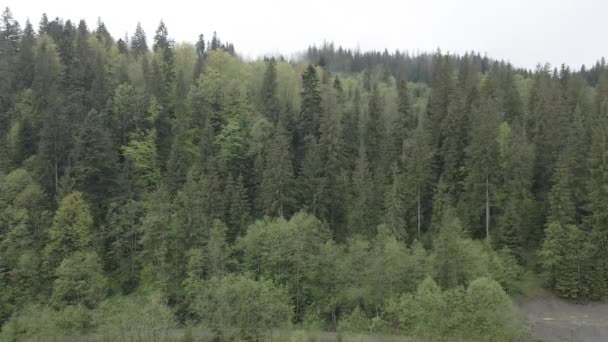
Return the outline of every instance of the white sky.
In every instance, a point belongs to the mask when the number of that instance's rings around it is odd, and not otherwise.
[[[74,20],[85,19],[90,28],[94,28],[99,16],[115,38],[132,34],[138,21],[142,24],[150,43],[161,18],[167,24],[170,36],[179,42],[184,41],[194,42],[201,32],[209,40],[213,31],[217,31],[220,39],[233,42],[238,53],[251,57],[274,53],[290,54],[304,50],[308,45],[331,41],[348,48],[424,51],[434,51],[438,46],[444,51],[461,53],[472,49],[497,59],[510,60],[514,65],[532,68],[539,62],[557,65],[564,63],[577,68],[582,64],[591,65],[602,56],[608,56],[608,0],[364,0],[307,0],[301,1],[279,0],[229,0],[197,1],[169,0],[162,1],[96,0],[8,0],[0,1],[0,7],[10,7],[15,17],[23,24],[28,17],[37,28],[42,13],[47,13],[49,19],[57,17]]]

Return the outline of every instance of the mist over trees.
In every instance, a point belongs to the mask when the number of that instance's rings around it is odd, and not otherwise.
[[[265,339],[274,331],[296,327],[351,333],[386,333],[440,339],[511,341],[525,339],[525,330],[511,298],[522,294],[526,276],[537,278],[556,295],[575,300],[600,300],[608,294],[608,66],[603,59],[590,68],[540,66],[532,72],[473,52],[467,54],[354,51],[328,44],[308,48],[298,60],[271,57],[244,62],[233,45],[220,39],[217,33],[199,36],[194,44],[175,42],[162,20],[153,36],[136,24],[133,36],[115,39],[101,20],[95,24],[43,17],[37,25],[17,22],[7,7],[0,19],[0,340],[102,333],[113,337],[194,325],[221,339]]]

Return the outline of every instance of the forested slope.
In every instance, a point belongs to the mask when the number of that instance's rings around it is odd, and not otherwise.
[[[214,33],[210,42],[201,34],[196,44],[174,42],[162,21],[150,42],[139,25],[130,38],[114,39],[100,20],[95,27],[43,16],[37,28],[28,22],[21,26],[6,9],[0,27],[0,340],[25,339],[41,335],[123,334],[193,325],[224,338],[259,339],[274,329],[298,328],[400,334],[435,339],[512,341],[526,337],[510,297],[521,294],[524,274],[534,274],[558,296],[580,300],[599,300],[608,294],[608,68],[603,60],[589,69],[539,67],[532,72],[473,53],[460,56],[441,53],[419,54],[350,51],[330,45],[309,48],[298,60],[288,61],[280,57],[246,62]]]

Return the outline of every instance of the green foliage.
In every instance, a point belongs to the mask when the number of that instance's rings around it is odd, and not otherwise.
[[[542,248],[541,253],[543,265],[549,277],[549,283],[555,290],[562,297],[575,299],[588,296],[590,290],[583,276],[587,262],[585,253],[583,232],[577,226],[570,224],[562,224],[554,222],[548,224],[545,230],[545,238]]]
[[[238,240],[237,247],[243,254],[242,263],[246,270],[252,272],[258,277],[268,278],[281,285],[286,287],[295,306],[296,317],[300,318],[306,306],[310,304],[311,292],[314,288],[316,283],[315,274],[319,260],[318,256],[323,245],[330,237],[327,227],[313,216],[301,212],[295,215],[288,221],[282,218],[271,220],[258,221],[249,227],[246,235]]]
[[[138,293],[127,296],[110,298],[100,304],[92,319],[96,327],[96,330],[103,333],[107,338],[121,338],[125,336],[130,336],[148,339],[162,331],[175,327],[174,312],[166,303],[163,296],[157,292],[149,293]]]
[[[405,191],[402,182],[402,176],[399,172],[398,166],[394,163],[393,167],[392,184],[386,194],[385,205],[385,223],[392,232],[393,235],[406,242],[408,238],[408,231],[406,221],[407,217]]]
[[[176,43],[162,21],[149,48],[141,24],[130,39],[114,39],[100,20],[93,31],[86,23],[43,17],[37,34],[29,22],[21,26],[7,8],[0,19],[0,322],[3,340],[27,340],[47,336],[108,334],[109,339],[153,339],[187,323],[213,327],[218,339],[262,339],[291,322],[304,328],[354,333],[399,333],[430,340],[521,340],[508,297],[523,292],[521,278],[534,279],[541,264],[544,284],[562,297],[580,300],[600,299],[608,294],[608,75],[604,61],[588,69],[552,71],[548,66],[530,72],[474,53],[464,55],[357,52],[332,46],[314,47],[288,61],[281,57],[249,61],[236,54],[233,46],[213,35],[208,45],[201,33],[196,44]]]
[[[264,171],[262,178],[260,192],[260,200],[263,211],[266,215],[274,215],[281,217],[289,213],[294,201],[293,190],[293,170],[291,160],[289,154],[289,146],[284,128],[279,125],[276,129],[271,144],[268,148],[265,156]]]
[[[62,199],[55,215],[52,225],[49,230],[49,241],[46,250],[46,260],[51,270],[61,262],[62,258],[69,256],[76,252],[84,251],[92,246],[94,223],[88,205],[83,198],[82,192],[73,192]]]
[[[415,293],[401,296],[399,300],[390,302],[387,307],[387,315],[392,318],[393,323],[398,325],[400,330],[418,337],[434,340],[449,340],[484,341],[488,339],[495,341],[505,341],[524,340],[524,331],[521,322],[517,319],[515,306],[497,282],[486,278],[478,278],[471,283],[465,292],[462,288],[443,290],[431,279],[427,278],[418,287]]]
[[[76,252],[72,255],[64,259],[56,270],[56,278],[53,283],[53,292],[51,298],[52,303],[57,307],[61,307],[65,305],[83,305],[89,308],[93,308],[106,297],[107,289],[107,281],[104,275],[99,258],[95,253]]]
[[[215,336],[222,339],[260,339],[269,335],[273,329],[278,329],[286,327],[292,315],[292,309],[287,291],[281,287],[274,285],[270,280],[254,280],[242,275],[229,275],[224,277],[212,278],[207,281],[197,284],[196,290],[192,292],[190,309],[200,317],[204,325],[210,328]]]

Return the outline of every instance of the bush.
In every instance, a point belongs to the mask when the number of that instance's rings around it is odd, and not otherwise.
[[[468,341],[511,341],[520,340],[524,337],[521,322],[517,321],[515,308],[510,299],[497,281],[484,277],[473,280],[466,291],[462,288],[443,290],[429,277],[419,285],[418,289],[414,295],[405,294],[398,300],[389,301],[386,306],[385,314],[391,324],[397,325],[400,331],[430,340],[441,340],[450,339]]]
[[[370,320],[366,316],[364,312],[357,306],[350,314],[347,314],[342,317],[339,322],[338,329],[339,332],[360,333],[365,333],[369,331],[370,327]]]
[[[219,278],[213,278],[207,281],[199,283],[197,287],[189,286],[191,309],[196,317],[201,317],[204,328],[210,328],[217,337],[226,340],[237,338],[259,340],[265,335],[271,333],[272,329],[283,328],[289,323],[293,313],[288,294],[284,288],[274,285],[271,281],[265,280],[257,281],[241,275],[229,275]]]
[[[126,335],[136,336],[146,336],[157,331],[163,331],[176,326],[174,318],[174,311],[166,305],[166,300],[160,292],[151,292],[142,294],[137,293],[129,296],[111,298],[101,303],[95,313],[94,320],[97,326],[97,330],[107,336],[113,338]]]

